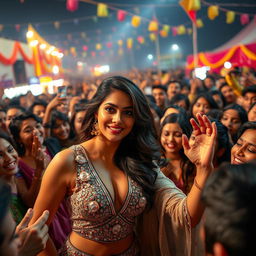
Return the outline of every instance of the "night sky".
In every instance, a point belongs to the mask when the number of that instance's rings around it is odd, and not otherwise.
[[[116,11],[109,10],[111,16],[107,18],[100,18],[96,21],[94,17],[96,14],[96,6],[83,2],[79,2],[79,9],[73,13],[66,10],[66,0],[24,0],[24,4],[18,0],[0,0],[0,24],[4,25],[4,29],[0,33],[0,37],[10,38],[16,40],[25,41],[25,35],[28,22],[35,27],[42,37],[52,44],[64,50],[74,46],[77,49],[78,57],[82,59],[82,48],[84,44],[89,47],[88,54],[89,56],[91,51],[95,51],[95,44],[100,43],[105,44],[112,41],[114,47],[110,50],[105,46],[102,50],[106,56],[100,56],[98,53],[98,58],[85,57],[85,60],[95,62],[105,61],[110,51],[112,51],[117,56],[117,41],[120,39],[126,39],[131,36],[135,41],[138,36],[144,36],[146,44],[140,45],[136,42],[133,48],[133,57],[127,54],[127,62],[133,62],[136,66],[141,67],[145,64],[147,54],[151,53],[155,55],[155,44],[151,42],[148,36],[149,32],[147,31],[148,23],[144,22],[137,28],[133,28],[130,24],[131,16],[127,16],[125,22],[118,22],[116,18]],[[151,19],[155,15],[159,22],[172,26],[183,24],[187,27],[191,27],[191,23],[185,12],[178,4],[179,0],[102,0],[101,2],[116,4],[122,4],[114,7],[127,11]],[[240,31],[243,27],[240,23],[240,17],[236,16],[235,22],[228,25],[225,20],[226,16],[225,12],[221,11],[218,17],[212,21],[207,17],[207,5],[202,3],[202,7],[197,16],[203,20],[204,26],[203,28],[198,29],[198,47],[199,51],[209,51],[220,46]],[[173,36],[171,34],[166,38],[160,38],[160,45],[161,55],[166,55],[170,53],[170,46],[174,43],[179,44],[184,60],[185,56],[192,53],[192,35]],[[221,0],[217,1],[207,0],[208,3],[212,3],[230,4],[221,7],[241,13],[256,14],[256,0]],[[53,23],[56,21],[60,21],[60,28],[56,30]],[[15,24],[21,24],[20,33],[15,30]],[[86,33],[86,38],[81,38],[81,32]],[[148,4],[157,4],[157,7],[153,8]],[[123,65],[121,69],[129,68],[129,66]],[[119,63],[118,56],[113,62]],[[240,4],[244,6],[236,6]]]

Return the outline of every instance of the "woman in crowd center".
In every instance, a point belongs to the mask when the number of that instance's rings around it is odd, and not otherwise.
[[[160,172],[156,163],[160,156],[160,150],[158,145],[156,132],[154,128],[152,115],[146,99],[140,89],[128,79],[119,76],[107,78],[103,81],[88,106],[84,123],[84,142],[62,151],[56,155],[47,168],[43,178],[39,194],[34,207],[35,213],[31,223],[47,208],[50,213],[48,224],[52,221],[54,215],[64,197],[68,197],[71,205],[71,219],[73,223],[72,230],[66,243],[59,255],[94,255],[98,256],[107,255],[168,255],[179,256],[190,255],[191,249],[191,229],[199,222],[204,209],[200,201],[201,191],[212,169],[208,164],[212,162],[213,155],[211,149],[215,145],[216,131],[216,126],[209,121],[206,116],[197,115],[198,123],[193,119],[191,123],[193,127],[192,140],[190,144],[187,137],[183,135],[183,144],[185,153],[192,163],[196,164],[196,174],[192,188],[187,197],[167,178]],[[46,249],[41,255],[57,255],[57,251],[49,239]],[[198,150],[203,143],[203,150]]]

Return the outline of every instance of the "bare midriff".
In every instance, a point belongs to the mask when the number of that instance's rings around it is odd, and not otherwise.
[[[80,235],[74,232],[71,232],[70,237],[70,241],[72,245],[81,251],[95,256],[109,256],[119,254],[125,251],[132,245],[134,238],[133,234],[132,234],[125,238],[121,240],[114,242],[108,243],[104,243],[98,242],[81,237]]]

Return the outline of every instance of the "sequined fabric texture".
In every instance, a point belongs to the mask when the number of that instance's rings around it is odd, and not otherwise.
[[[114,207],[114,203],[109,192],[97,172],[92,165],[89,160],[84,149],[81,145],[73,146],[77,171],[76,186],[75,190],[70,197],[71,213],[72,211],[71,217],[73,224],[72,230],[81,236],[88,239],[99,242],[113,242],[123,239],[133,233],[133,229],[135,224],[135,218],[144,211],[147,201],[143,194],[142,188],[134,181],[128,177],[128,192],[124,203],[119,211],[116,211]]]

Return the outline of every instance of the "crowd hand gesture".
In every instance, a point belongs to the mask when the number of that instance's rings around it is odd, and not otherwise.
[[[194,78],[190,80],[190,84],[191,88],[190,90],[192,94],[196,94],[197,93],[197,89],[201,87],[202,87],[202,83],[198,78]]]
[[[67,101],[67,97],[60,97],[60,96],[58,93],[57,96],[54,97],[47,106],[47,109],[51,110],[56,108],[58,105],[65,104]]]
[[[213,159],[217,134],[217,130],[215,122],[211,123],[207,116],[199,114],[196,115],[198,122],[198,124],[193,117],[190,121],[193,128],[193,131],[189,140],[188,140],[187,136],[183,134],[182,138],[182,142],[185,154],[189,159],[189,160],[196,165],[197,169],[202,169],[213,170]]]
[[[19,236],[21,244],[19,247],[19,256],[34,256],[44,249],[49,236],[48,235],[48,226],[45,224],[48,219],[49,215],[49,211],[44,211],[43,213],[37,220],[33,225],[29,226],[28,225],[33,216],[33,209],[29,209],[24,217],[20,223],[16,228],[16,234]]]
[[[38,178],[40,178],[44,170],[45,170],[49,163],[49,161],[45,152],[44,151],[42,143],[39,139],[39,137],[36,131],[33,131],[33,138],[31,154],[32,156],[35,160],[36,165],[35,176]]]

